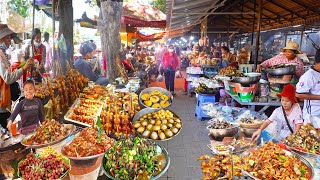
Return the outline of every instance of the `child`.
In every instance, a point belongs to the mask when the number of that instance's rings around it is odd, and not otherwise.
[[[44,120],[44,109],[41,100],[37,98],[34,98],[35,90],[34,82],[31,80],[27,80],[24,84],[23,89],[25,97],[26,98],[19,102],[9,118],[8,119],[8,123],[7,127],[11,132],[11,129],[12,123],[18,114],[20,114],[21,118],[21,133],[26,135],[33,132],[39,125],[39,122],[43,122]]]
[[[275,109],[272,114],[261,126],[252,136],[252,140],[258,140],[259,137],[262,131],[263,130],[271,123],[275,121],[277,122],[279,135],[278,136],[279,140],[281,140],[285,138],[291,134],[297,132],[300,128],[303,123],[302,116],[302,112],[297,100],[295,96],[295,87],[290,84],[288,84],[284,86],[283,91],[277,96],[281,97],[281,104],[282,106]]]

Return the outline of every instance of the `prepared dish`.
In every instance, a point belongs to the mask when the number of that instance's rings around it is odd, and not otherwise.
[[[141,179],[149,179],[153,176],[158,174],[165,168],[166,164],[166,159],[163,154],[158,152],[156,144],[146,139],[136,137],[133,139],[122,139],[116,142],[114,146],[105,154],[105,158],[106,158],[104,166],[105,170],[113,177],[119,179],[126,180]]]
[[[28,145],[36,145],[47,144],[61,139],[65,137],[70,134],[73,130],[71,127],[72,126],[66,126],[53,119],[46,119],[42,124],[41,126],[37,128],[34,134],[30,137],[23,141],[23,144]]]
[[[64,154],[69,157],[83,157],[92,156],[106,152],[108,149],[112,147],[114,143],[114,139],[110,138],[106,134],[102,133],[100,138],[99,135],[98,130],[92,127],[90,127],[82,130],[79,134],[79,135],[74,138],[70,144],[66,146],[62,149],[63,153]]]
[[[283,140],[284,144],[285,144],[297,150],[310,153],[312,154],[316,154],[320,155],[320,138],[318,134],[317,135],[317,131],[311,124],[302,125],[298,132],[292,134]]]
[[[219,179],[224,179],[231,180],[232,178],[232,161],[230,155],[216,155],[213,157],[208,156],[210,155],[205,155],[200,157],[197,159],[201,161],[201,168],[204,175],[202,179],[204,180]],[[233,168],[234,176],[243,176],[242,172],[241,171],[241,162],[239,157],[235,155],[233,155],[233,162],[234,166]]]
[[[311,169],[303,162],[298,158],[290,154],[289,152],[285,151],[279,146],[270,141],[261,147],[257,149],[253,150],[246,155],[242,157],[243,170],[247,171],[250,175],[260,179],[280,179],[301,180],[306,180],[311,178],[312,174]]]
[[[230,123],[222,120],[214,120],[216,121],[212,121],[210,125],[207,127],[210,129],[225,129],[233,127],[234,126]]]

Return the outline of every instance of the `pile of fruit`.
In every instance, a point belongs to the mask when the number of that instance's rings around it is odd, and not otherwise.
[[[19,162],[18,167],[19,172],[19,176],[26,180],[41,179],[57,179],[61,178],[67,174],[67,173],[70,169],[70,163],[67,159],[58,157],[56,155],[52,154],[47,154],[46,156],[42,156],[31,153],[27,155],[25,159]]]
[[[157,90],[155,90],[149,93],[145,93],[141,95],[141,99],[143,104],[149,107],[156,108],[165,108],[171,105],[171,101],[170,97]]]
[[[202,83],[199,83],[199,86],[195,89],[197,93],[204,94],[216,94],[217,92],[217,90],[212,88],[208,88],[206,84]]]
[[[168,139],[175,135],[179,133],[182,127],[182,121],[170,111],[168,110],[159,110],[159,111],[151,113],[144,115],[138,120],[133,124],[133,125],[137,132],[143,136],[144,137],[149,138],[155,140],[163,140]]]

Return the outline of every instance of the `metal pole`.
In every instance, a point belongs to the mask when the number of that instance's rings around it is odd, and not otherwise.
[[[229,42],[230,28],[230,16],[228,16],[228,29],[227,34],[228,38],[227,39],[227,47],[229,47]]]
[[[258,61],[258,57],[260,49],[259,45],[260,43],[260,36],[261,28],[261,24],[262,6],[263,0],[259,0],[259,7],[258,22],[258,28],[256,38],[256,56],[254,64],[256,68]]]
[[[302,47],[302,42],[305,28],[304,25],[301,32],[300,43],[300,47],[299,47],[301,51]]]
[[[52,34],[53,40],[52,44],[53,42],[53,48],[52,46],[53,52],[52,59],[53,73],[55,77],[56,73],[56,65],[55,61],[56,57],[55,50],[55,0],[52,0],[52,22],[53,30]]]
[[[251,47],[253,47],[254,32],[255,30],[254,26],[255,24],[256,16],[254,15],[252,26],[252,30],[251,41]],[[250,56],[250,60],[252,63],[253,57],[252,59],[253,55],[253,50],[251,50]],[[254,1],[254,13],[256,10],[256,1]]]
[[[33,0],[33,13],[32,28],[32,33],[34,33],[34,31],[35,27],[34,29],[35,23],[35,0]],[[34,60],[34,41],[33,43],[34,39],[33,38],[31,42],[32,50],[32,57]],[[30,70],[30,77],[28,78],[32,79],[33,77],[33,67],[31,67]]]

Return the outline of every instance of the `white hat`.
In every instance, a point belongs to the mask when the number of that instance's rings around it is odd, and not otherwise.
[[[289,41],[286,47],[280,49],[281,51],[282,52],[283,52],[287,49],[294,50],[298,52],[298,54],[301,54],[301,51],[299,49],[299,44],[295,41]]]
[[[9,28],[6,24],[0,24],[0,39],[1,39],[7,36],[8,35],[13,34],[11,33],[15,33],[10,29]]]

